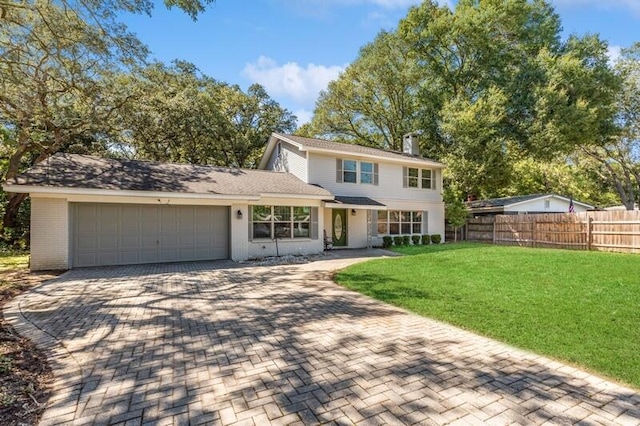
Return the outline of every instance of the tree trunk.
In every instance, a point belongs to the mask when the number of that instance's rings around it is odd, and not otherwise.
[[[22,203],[27,197],[28,194],[14,193],[8,193],[7,196],[7,202],[3,219],[3,228],[12,228],[17,225],[16,220],[19,209]]]

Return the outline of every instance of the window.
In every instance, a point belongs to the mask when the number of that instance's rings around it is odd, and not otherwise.
[[[311,211],[310,207],[270,206],[252,206],[252,237],[255,239],[266,238],[271,239],[276,238],[280,239],[303,238],[310,238]]]
[[[407,187],[414,188],[418,188],[418,169],[416,168],[408,168],[407,177]]]
[[[336,182],[341,183],[356,183],[372,185],[378,185],[378,164],[376,163],[353,160],[341,159],[336,159]]]
[[[343,160],[343,182],[350,183],[357,183],[357,161],[353,160]]]
[[[385,235],[389,233],[388,230],[388,218],[387,216],[388,212],[383,210],[378,210],[377,215],[377,234],[381,235]]]
[[[420,186],[424,189],[434,189],[434,182],[435,184],[433,177],[432,170],[424,169],[421,170],[422,186]]]
[[[374,184],[374,164],[367,162],[360,162],[360,184]]]
[[[422,230],[423,212],[419,211],[382,211],[378,210],[377,225],[378,235],[403,235],[422,234]]]
[[[550,200],[545,200],[544,203],[544,207],[545,209],[549,209],[550,207]]]
[[[435,172],[429,169],[420,169],[416,168],[404,167],[403,170],[403,187],[414,188],[431,189],[435,189]]]

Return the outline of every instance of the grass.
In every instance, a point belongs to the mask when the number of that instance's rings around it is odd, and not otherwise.
[[[20,252],[0,252],[0,273],[14,271],[28,268],[29,258],[29,254]]]
[[[403,247],[395,250],[406,255],[398,258],[380,259],[352,266],[338,273],[336,278],[339,283],[351,289],[414,312],[478,332],[516,346],[582,366],[640,388],[640,281],[638,277],[639,255],[509,247],[464,243],[451,245]]]

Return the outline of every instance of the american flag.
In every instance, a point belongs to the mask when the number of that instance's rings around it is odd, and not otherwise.
[[[574,213],[575,212],[574,205],[572,198],[570,200],[569,207],[569,211],[570,213]]]

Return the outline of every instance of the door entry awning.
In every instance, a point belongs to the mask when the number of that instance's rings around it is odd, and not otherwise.
[[[350,209],[373,210],[387,210],[387,206],[379,202],[368,197],[335,196],[335,199],[330,201],[325,201],[325,207],[332,209]]]

